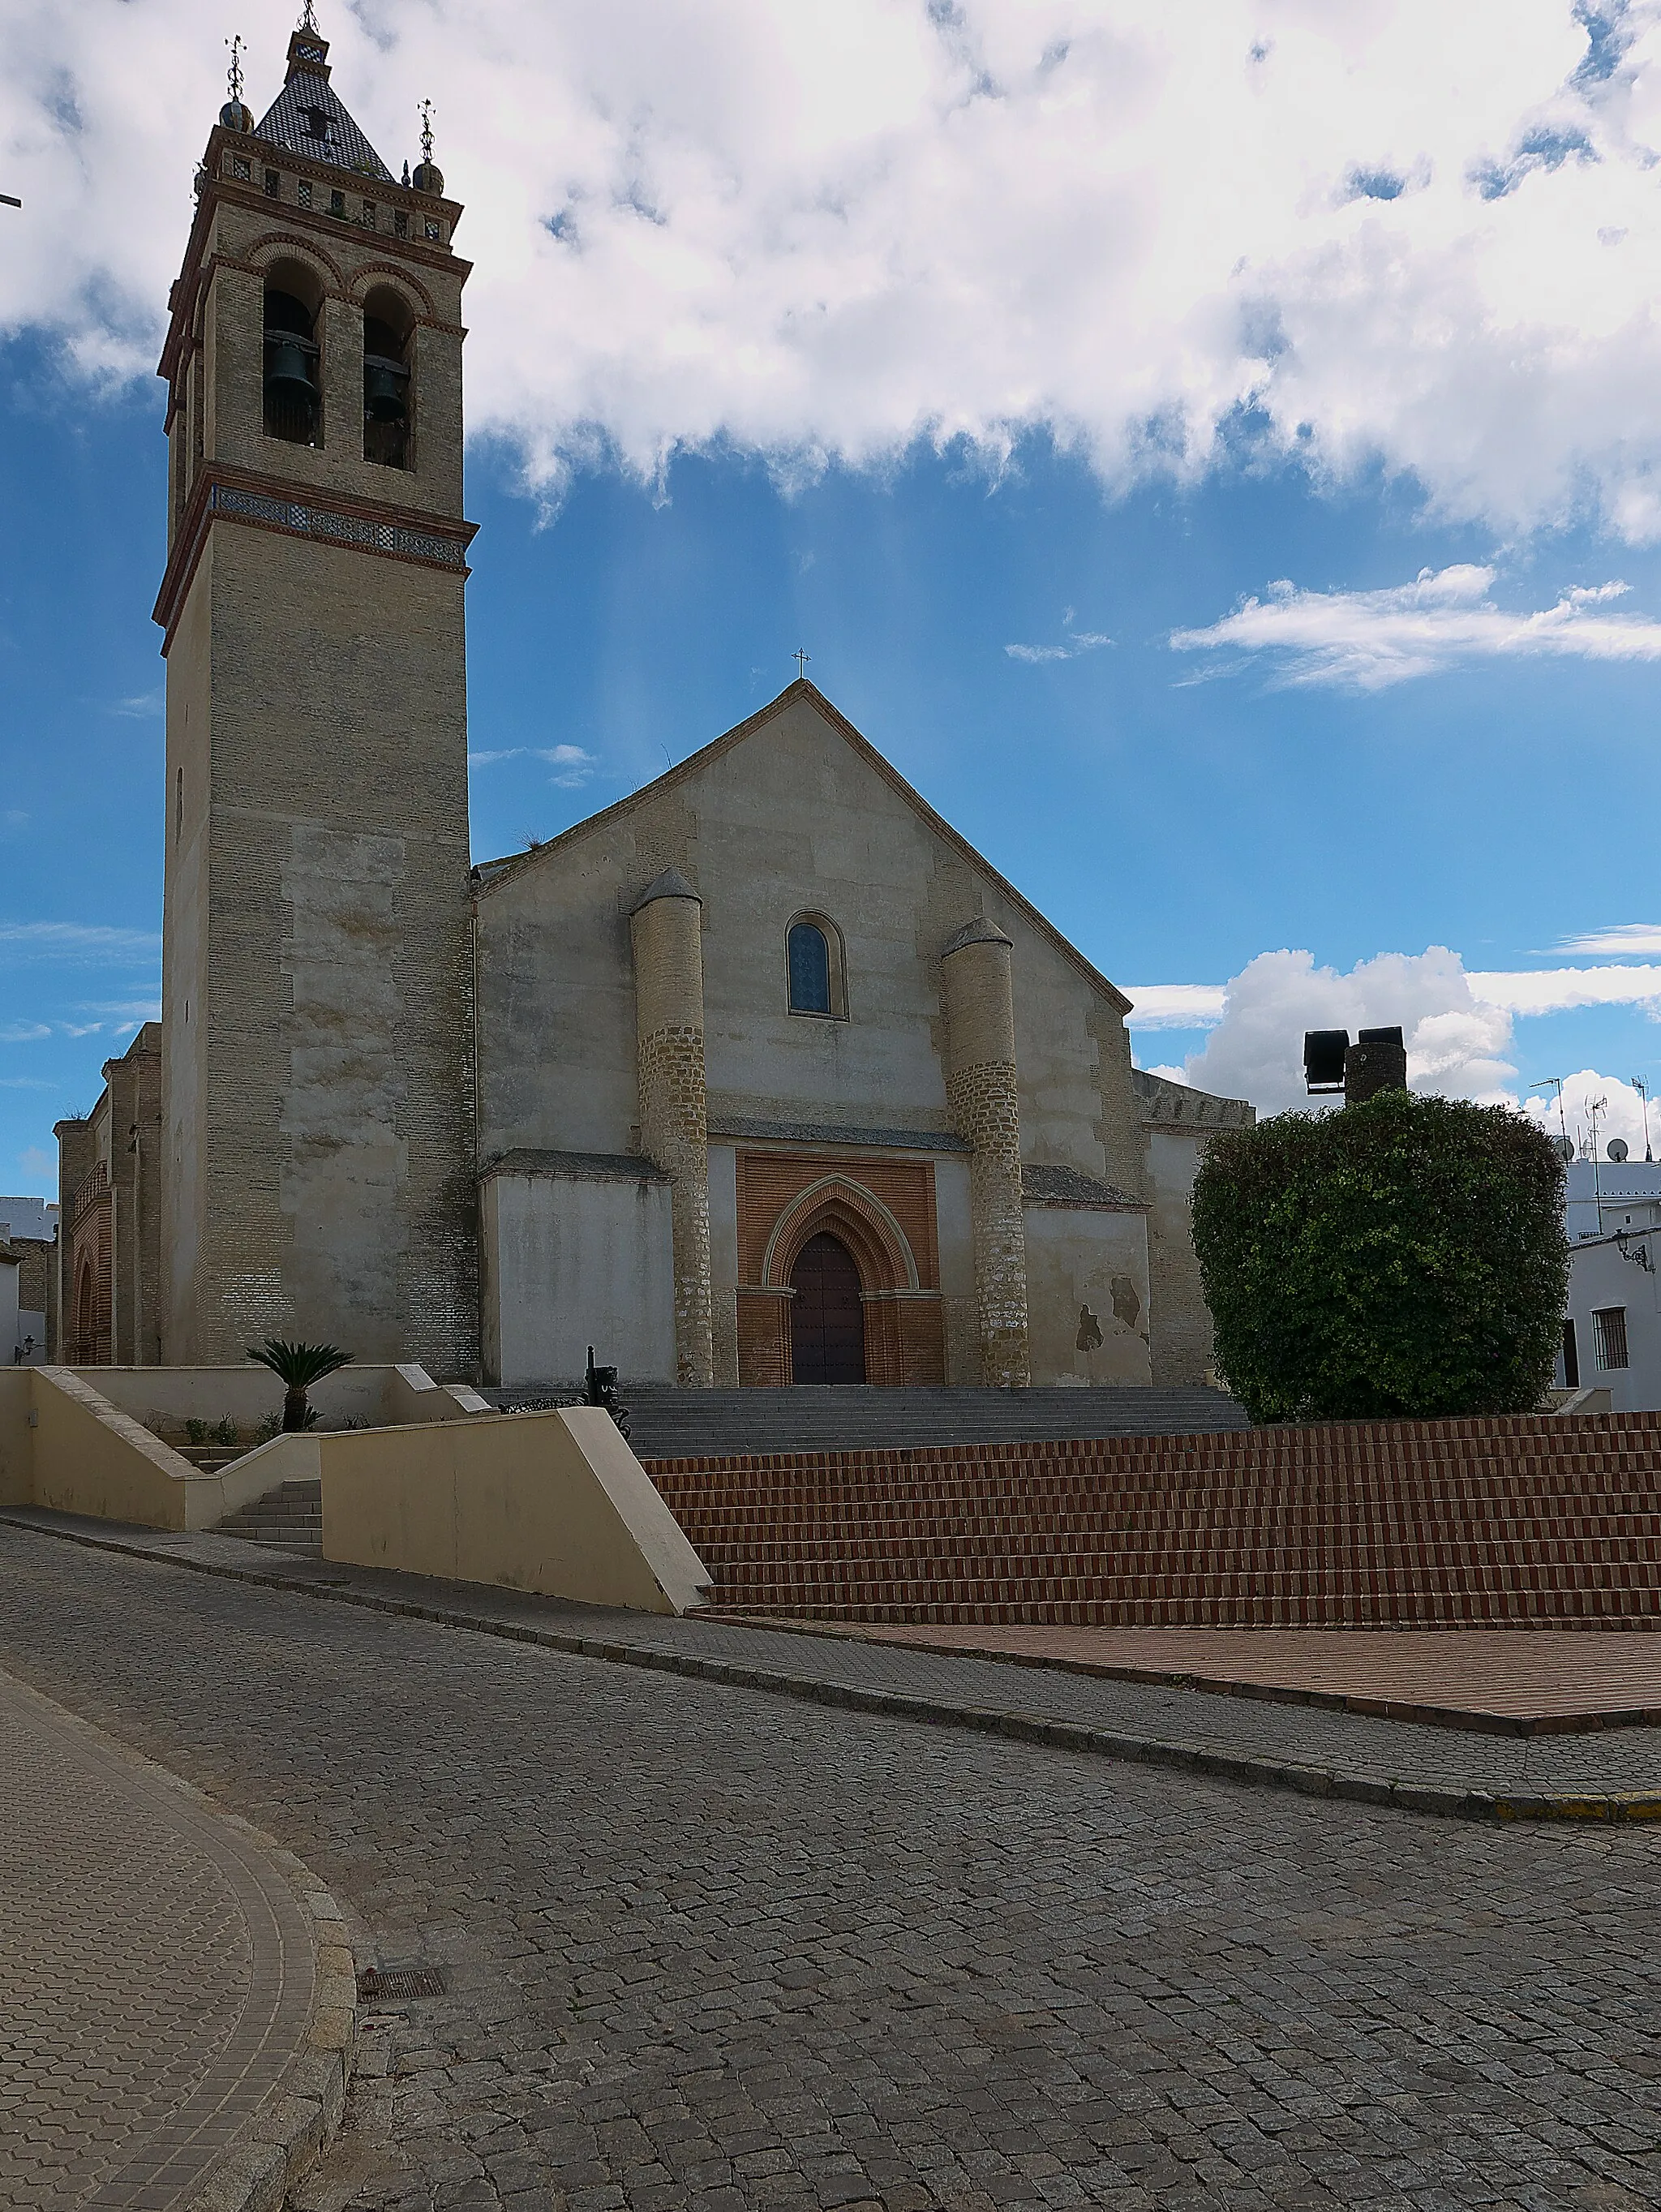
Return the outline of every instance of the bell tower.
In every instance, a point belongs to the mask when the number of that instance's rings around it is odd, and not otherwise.
[[[452,249],[460,215],[430,154],[397,182],[335,92],[308,0],[280,94],[258,125],[242,102],[239,64],[197,176],[197,204],[159,372],[168,382],[169,557],[155,611],[167,665],[163,1056],[162,1357],[171,1364],[240,1361],[246,1345],[268,1334],[334,1341],[361,1359],[418,1360],[444,1379],[476,1371],[477,1312],[464,594],[472,527],[463,519],[462,289],[470,268]]]

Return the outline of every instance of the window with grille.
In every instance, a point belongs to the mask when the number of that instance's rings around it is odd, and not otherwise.
[[[1628,1364],[1626,1310],[1623,1307],[1595,1310],[1593,1316],[1597,1364],[1600,1370],[1626,1369]]]

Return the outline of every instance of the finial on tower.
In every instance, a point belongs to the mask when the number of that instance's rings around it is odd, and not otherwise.
[[[221,110],[220,121],[224,127],[243,132],[252,132],[254,120],[242,100],[243,74],[241,57],[244,46],[240,34],[225,41],[231,56],[227,74],[228,99]]]
[[[423,160],[415,167],[411,181],[415,189],[424,193],[438,196],[443,194],[445,183],[443,173],[433,161],[433,137],[432,125],[433,104],[429,97],[419,104],[423,120],[421,136]]]
[[[314,0],[302,0],[302,15],[299,29],[317,35],[319,27],[315,18]]]

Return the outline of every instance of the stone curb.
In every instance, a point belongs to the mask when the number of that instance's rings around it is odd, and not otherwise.
[[[0,1521],[72,1542],[218,1577],[539,1646],[607,1662],[633,1666],[821,1705],[997,1735],[1056,1748],[1226,1780],[1446,1817],[1494,1820],[1628,1822],[1661,1820],[1661,1790],[1566,1794],[1501,1793],[1422,1784],[1141,1736],[997,1709],[845,1684],[605,1638],[501,1620],[452,1607],[258,1568],[189,1557],[142,1534],[118,1538],[55,1526],[15,1510],[0,1512]]]
[[[310,1928],[315,1960],[315,1985],[305,2047],[293,2057],[241,2135],[230,2144],[199,2185],[178,2200],[173,2212],[281,2212],[291,2191],[329,2148],[342,2126],[355,2052],[359,2008],[355,1960],[343,1917],[335,1899],[301,1860],[245,1819],[204,1798],[218,1819],[256,1845],[282,1873]]]
[[[706,1616],[726,1625],[821,1638],[828,1641],[864,1642],[882,1649],[919,1652],[946,1658],[973,1657],[1015,1668],[1047,1669],[1090,1678],[1325,1711],[1465,1733],[1525,1737],[1595,1733],[1631,1727],[1661,1727],[1661,1706],[1641,1706],[1537,1717],[1521,1717],[1401,1699],[1203,1674],[1191,1669],[1103,1661],[1004,1649],[985,1651],[915,1635],[893,1638],[867,1634],[864,1626],[706,1608]]]

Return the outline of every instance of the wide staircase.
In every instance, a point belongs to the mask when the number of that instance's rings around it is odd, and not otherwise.
[[[1661,1414],[1363,1424],[924,1448],[663,1457],[650,1465],[658,1489],[716,1578],[712,1612],[857,1622],[1029,1623],[1128,1626],[1661,1626]]]
[[[1136,1388],[955,1389],[801,1386],[781,1389],[688,1389],[628,1385],[619,1393],[628,1409],[631,1444],[639,1457],[657,1459],[1008,1443],[1131,1436],[1161,1436],[1246,1429],[1249,1418],[1235,1401],[1211,1389]],[[531,1391],[494,1389],[484,1394],[500,1406],[560,1402]]]
[[[241,1508],[217,1524],[213,1534],[237,1537],[294,1553],[320,1557],[322,1547],[321,1481],[316,1477],[286,1481],[277,1489]]]

